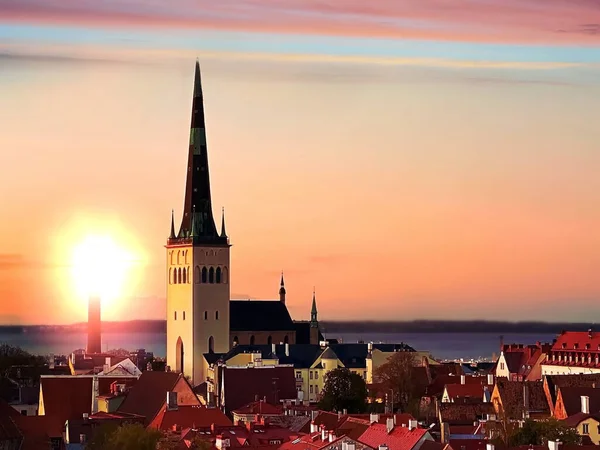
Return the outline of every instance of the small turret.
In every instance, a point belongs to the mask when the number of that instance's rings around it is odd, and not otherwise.
[[[220,237],[225,238],[227,237],[225,225],[224,208],[223,206],[222,211],[222,220]]]
[[[310,344],[318,344],[320,340],[320,333],[318,321],[318,315],[316,303],[316,297],[315,290],[313,287],[313,293],[311,313],[310,328]]]
[[[280,287],[279,291],[280,301],[281,302],[285,304],[286,298],[286,290],[284,285],[284,281],[283,272],[282,270],[281,277]]]
[[[172,210],[171,226],[169,239],[175,239],[176,237],[175,233],[174,216],[174,210]]]

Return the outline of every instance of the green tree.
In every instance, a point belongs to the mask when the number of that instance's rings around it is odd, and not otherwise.
[[[386,362],[375,369],[374,378],[376,383],[380,383],[383,391],[391,397],[392,409],[396,404],[403,411],[416,413],[415,408],[418,410],[420,399],[417,389],[415,366],[416,361],[414,352],[403,351],[401,352],[396,352],[388,358]]]
[[[581,438],[575,429],[568,427],[560,421],[554,418],[551,418],[540,421],[526,420],[521,428],[516,428],[514,433],[510,437],[510,446],[531,445],[546,445],[548,441],[558,441],[568,445],[577,445],[581,443]]]
[[[164,436],[160,430],[152,429],[147,429],[140,424],[125,424],[114,429],[107,437],[102,447],[96,447],[95,450],[157,450],[159,443],[163,440]]]
[[[92,439],[87,443],[86,450],[104,450],[109,448],[110,439],[115,432],[118,428],[118,424],[113,422],[104,424],[95,430]]]
[[[367,389],[366,384],[361,376],[348,370],[347,368],[338,368],[329,372],[326,376],[321,399],[319,402],[319,408],[328,411],[341,411],[345,409],[350,413],[361,413],[367,410]]]

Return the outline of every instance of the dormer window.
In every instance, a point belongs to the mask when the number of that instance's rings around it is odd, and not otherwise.
[[[573,347],[575,349],[579,348],[578,347],[578,345],[576,342]]]
[[[562,344],[562,348],[565,349],[566,349],[566,343],[563,342]]]
[[[587,343],[585,345],[585,349],[588,349],[589,350],[591,346],[589,345],[591,344]]]

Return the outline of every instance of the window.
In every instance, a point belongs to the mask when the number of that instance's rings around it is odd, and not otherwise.
[[[208,274],[209,274],[209,283],[214,283],[214,280],[215,272],[213,267],[210,267]]]
[[[318,379],[318,371],[315,371],[315,379]]]
[[[502,361],[500,364],[500,369],[503,370],[505,369],[504,363]]]
[[[182,320],[185,320],[186,319],[186,315],[184,310],[182,313]]]
[[[302,377],[302,375],[300,371],[297,371],[296,374],[296,379],[301,379]]]
[[[206,267],[203,267],[201,273],[201,281],[202,283],[206,283],[207,281],[208,272]]]
[[[311,371],[309,371],[309,377],[312,381],[313,377],[313,372]]]
[[[221,268],[219,267],[217,267],[215,274],[216,283],[218,284],[221,283]]]
[[[583,425],[583,433],[584,435],[588,435],[589,433],[589,424],[585,423]]]
[[[208,311],[205,311],[204,314],[204,320],[208,320]]]
[[[177,313],[175,310],[174,315],[174,320],[177,320]]]
[[[310,393],[313,394],[313,385],[310,385]]]
[[[273,440],[269,440],[269,444],[272,445],[281,445],[282,443],[282,441],[281,440],[271,439]]]
[[[215,311],[215,319],[218,320],[219,320],[219,311]]]

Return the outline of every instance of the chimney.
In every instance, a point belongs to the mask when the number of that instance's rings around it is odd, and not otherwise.
[[[387,433],[391,433],[394,427],[394,423],[393,418],[389,417],[391,418],[387,418],[386,423],[386,427]]]
[[[369,342],[368,345],[368,353],[371,354],[373,349],[373,342]]]
[[[409,430],[410,431],[417,428],[418,427],[418,423],[417,420],[409,420],[408,426]]]
[[[529,416],[529,387],[526,381],[523,385],[523,402],[524,414],[524,418],[528,418]]]
[[[317,425],[313,422],[311,422],[310,427],[310,432],[311,434],[317,432],[318,430]]]
[[[274,343],[271,344],[272,348],[272,352],[275,356],[276,352],[276,344]]]
[[[379,419],[379,415],[375,413],[371,413],[370,416],[370,422],[371,424],[376,423],[378,423]]]
[[[321,439],[322,441],[326,441],[327,439],[327,431],[324,426],[323,428],[322,426],[321,433]]]
[[[584,414],[590,414],[589,401],[589,396],[581,396],[581,412]]]
[[[488,374],[487,377],[487,384],[490,385],[494,385],[494,375],[492,374]]]
[[[329,431],[329,442],[331,443],[335,440],[335,436],[333,431]]]
[[[494,444],[488,443],[486,446],[486,450],[495,450],[495,448]]]
[[[87,442],[87,438],[86,434],[81,433],[79,436],[79,440],[81,444],[85,444]]]
[[[285,355],[289,357],[289,343],[285,343]]]
[[[548,446],[549,450],[559,450],[560,441],[550,441],[549,439],[548,444]]]
[[[177,393],[177,392],[168,391],[167,394],[167,401],[166,399],[167,407],[167,411],[171,411],[178,410]]]
[[[389,450],[388,446],[386,445],[388,444],[380,444],[378,448],[378,450]]]
[[[461,385],[465,385],[466,383],[466,377],[463,373],[463,375],[461,375]]]
[[[83,419],[84,423],[87,423],[89,420],[89,414],[87,413],[83,413]]]
[[[343,415],[347,415],[348,413],[347,409],[344,408],[343,411]]]
[[[257,402],[259,401],[259,395],[257,394],[255,394],[255,398],[254,401]]]
[[[350,442],[346,443],[346,450],[356,450],[356,447],[354,442]]]
[[[338,416],[338,420],[341,419],[342,415],[342,412],[340,411],[339,410],[337,414]]]

